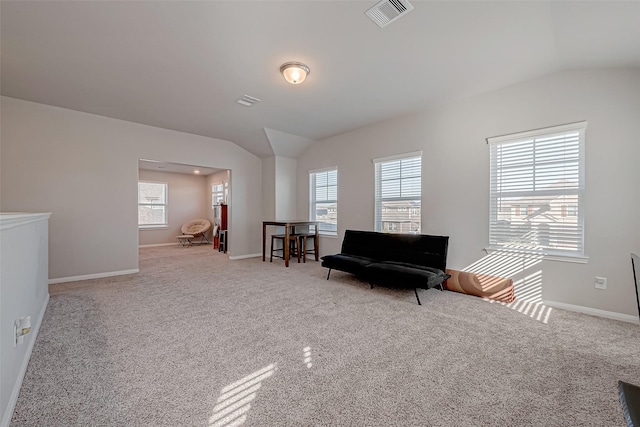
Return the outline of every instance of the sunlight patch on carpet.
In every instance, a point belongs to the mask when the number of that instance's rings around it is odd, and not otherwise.
[[[552,308],[544,305],[542,299],[542,270],[539,270],[521,279],[514,282],[515,301],[511,303],[507,303],[486,299],[483,300],[493,303],[497,303],[543,323],[547,324],[551,314]]]
[[[311,368],[312,366],[311,347],[308,346],[303,349],[304,355],[304,363],[306,364],[307,368]]]
[[[218,404],[213,409],[213,414],[209,419],[209,427],[233,427],[242,425],[246,421],[247,413],[251,407],[250,403],[256,396],[257,391],[260,389],[262,381],[272,376],[275,371],[275,365],[271,364],[250,374],[241,379],[226,386],[221,389],[219,398],[217,400]]]

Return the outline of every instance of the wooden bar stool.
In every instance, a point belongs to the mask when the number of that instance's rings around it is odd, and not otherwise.
[[[315,233],[307,233],[303,234],[298,235],[299,242],[299,246],[302,252],[303,262],[306,263],[306,258],[307,254],[315,254],[315,246],[316,242],[315,241],[316,237]],[[311,249],[307,249],[308,247],[308,242],[310,238],[312,242]]]
[[[270,263],[273,260],[274,252],[282,251],[282,256],[275,255],[276,257],[284,259],[285,238],[286,238],[285,234],[272,234],[271,237],[271,244]],[[300,263],[301,253],[300,246],[300,242],[297,234],[291,234],[289,237],[289,242],[288,242],[290,249],[289,254],[293,254],[292,250],[295,251],[296,256],[297,254],[298,263]],[[274,242],[276,239],[282,241],[282,249],[274,249]]]

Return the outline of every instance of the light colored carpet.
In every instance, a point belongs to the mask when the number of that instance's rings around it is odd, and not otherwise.
[[[24,381],[11,426],[19,426],[515,426],[624,426],[616,388],[618,379],[640,384],[640,330],[639,326],[557,310],[548,314],[547,323],[499,304],[491,304],[476,297],[436,290],[420,291],[422,306],[417,305],[412,290],[374,289],[347,274],[333,271],[329,282],[318,262],[295,263],[287,270],[280,259],[272,264],[256,259],[230,261],[209,246],[185,248],[168,247],[141,249],[140,274],[51,286],[51,297]]]

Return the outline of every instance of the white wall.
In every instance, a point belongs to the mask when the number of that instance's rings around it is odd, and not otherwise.
[[[262,158],[262,214],[263,220],[276,220],[276,157]]]
[[[296,204],[297,198],[297,160],[278,156],[275,158],[276,192],[276,219],[281,219],[285,220],[292,219],[297,219],[297,208]]]
[[[230,238],[230,255],[238,256],[260,252],[261,236],[261,188],[255,184],[261,180],[261,160],[232,142],[198,136],[10,98],[2,97],[1,135],[2,147],[1,179],[2,209],[6,211],[49,211],[53,213],[50,225],[50,279],[132,270],[138,268],[137,196],[138,158],[148,158],[171,162],[232,170],[234,179],[232,193],[234,207],[230,221],[235,226]]]
[[[48,286],[48,213],[44,214],[0,214],[0,322],[1,328],[0,335],[0,426],[4,427],[9,425],[32,350],[49,299]],[[15,319],[30,316],[32,331],[23,337],[23,342],[15,345],[13,327]]]
[[[280,156],[274,156],[262,160],[263,174],[262,179],[263,201],[263,220],[284,220],[297,219],[297,160]],[[267,235],[266,240],[266,254],[272,242],[268,235],[283,233],[285,227],[273,227],[269,226],[266,230]]]
[[[587,264],[545,261],[535,267],[543,272],[542,296],[546,300],[637,316],[629,252],[640,251],[640,228],[637,221],[640,208],[640,143],[640,69],[564,72],[517,85],[450,105],[377,124],[321,141],[298,158],[298,182],[307,182],[308,170],[338,165],[339,171],[338,239],[321,238],[322,254],[339,252],[344,229],[373,230],[374,172],[372,158],[423,150],[422,230],[426,234],[450,235],[448,266],[459,270],[482,258],[488,242],[489,202],[489,150],[484,138],[584,120],[588,121],[586,140],[585,251],[590,260]],[[308,216],[308,186],[298,185],[298,217]],[[608,289],[604,291],[593,288],[595,276],[608,277]]]
[[[263,220],[285,220],[297,218],[297,160],[280,156],[274,156],[262,160]]]
[[[177,243],[176,236],[181,234],[181,228],[184,223],[196,219],[209,217],[210,206],[207,210],[207,200],[211,199],[210,185],[207,192],[207,177],[187,174],[145,170],[139,170],[139,180],[143,181],[160,182],[168,183],[168,203],[167,210],[168,228],[139,229],[139,246],[169,243]]]

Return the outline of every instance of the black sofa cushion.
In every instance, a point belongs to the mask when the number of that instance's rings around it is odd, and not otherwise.
[[[385,264],[395,265],[407,267],[420,269],[422,270],[429,271],[439,276],[443,277],[443,281],[450,277],[450,275],[439,269],[425,266],[402,262],[388,261],[384,261]]]
[[[378,283],[386,286],[416,288],[429,289],[442,284],[448,275],[437,269],[404,263],[383,262],[379,263],[373,263],[366,266],[365,271],[365,277],[373,283]]]
[[[353,255],[346,255],[341,253],[341,254],[322,256],[322,266],[329,268],[347,272],[361,276],[363,273],[366,266],[377,261],[370,258]]]

